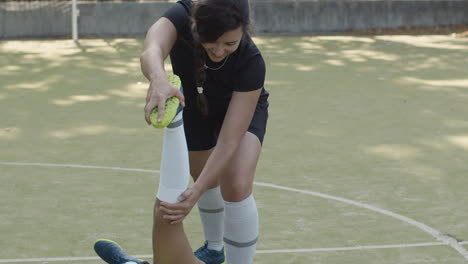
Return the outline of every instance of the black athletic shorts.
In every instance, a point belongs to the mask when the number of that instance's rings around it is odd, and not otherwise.
[[[197,107],[193,104],[187,104],[184,110],[183,116],[184,122],[185,134],[189,151],[197,151],[208,150],[215,147],[229,103],[220,103],[212,100],[209,104],[210,112],[207,117],[202,117],[197,109],[191,109]],[[268,115],[268,92],[259,98],[253,118],[247,131],[251,132],[259,138],[261,144],[263,144],[264,137],[266,130]]]

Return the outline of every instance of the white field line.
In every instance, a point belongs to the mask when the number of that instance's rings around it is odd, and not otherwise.
[[[344,198],[334,196],[317,192],[281,186],[268,183],[256,182],[253,184],[260,186],[267,187],[310,195],[318,197],[341,202],[363,208],[392,217],[414,226],[431,235],[439,241],[443,242],[443,244],[449,245],[458,252],[468,261],[468,251],[455,239],[449,236],[445,235],[439,231],[422,223],[405,216],[397,214],[393,212],[370,205]],[[110,167],[64,164],[36,163],[1,162],[0,165],[27,166],[63,167],[96,169],[105,169],[129,171],[154,173],[158,173],[160,171],[154,170],[148,170],[128,168]]]
[[[445,235],[439,231],[422,223],[405,216],[397,214],[393,212],[370,205],[355,201],[343,198],[311,191],[298,189],[276,185],[267,183],[255,182],[256,185],[261,186],[274,188],[284,190],[306,194],[327,199],[341,202],[363,208],[392,217],[407,223],[416,227],[431,235],[438,240],[452,247],[458,252],[468,261],[468,251],[455,239],[449,236]]]
[[[389,245],[381,245],[359,246],[345,247],[323,248],[297,249],[291,249],[269,250],[257,250],[256,254],[267,254],[290,253],[299,253],[322,252],[347,251],[378,249],[404,248],[436,246],[445,245],[447,244],[440,242],[429,242],[427,243],[403,244],[395,245],[397,244]],[[16,263],[39,262],[49,262],[72,261],[83,261],[100,260],[100,257],[59,257],[55,258],[38,258],[16,259],[0,259],[0,263]],[[148,259],[154,257],[151,255],[135,255],[136,258]]]
[[[135,172],[154,173],[159,173],[159,170],[148,170],[146,169],[128,168],[113,167],[99,166],[79,165],[75,164],[62,164],[40,163],[32,163],[10,162],[0,162],[0,165],[22,166],[30,166],[51,167],[56,167],[73,168],[94,169],[106,169],[110,170],[127,171]]]
[[[447,245],[446,243],[440,242],[429,242],[427,243],[401,244],[381,245],[358,246],[346,247],[322,248],[298,249],[271,250],[259,250],[255,252],[258,254],[285,253],[301,253],[318,252],[341,251],[369,250],[370,249],[381,249],[400,248],[423,247],[434,246]]]
[[[98,260],[101,258],[97,257],[57,257],[55,258],[35,258],[15,259],[0,259],[0,263],[20,263],[37,262],[41,262],[45,263],[49,262],[70,261],[85,261]]]

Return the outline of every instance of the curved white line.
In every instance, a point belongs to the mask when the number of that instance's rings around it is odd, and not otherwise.
[[[446,245],[445,243],[439,242],[430,242],[428,243],[402,244],[400,245],[380,245],[360,246],[346,247],[324,248],[297,249],[291,249],[269,250],[257,250],[256,253],[259,254],[266,254],[289,253],[302,253],[319,252],[342,251],[352,251],[359,250],[380,249],[401,248],[420,247],[435,246]],[[70,261],[102,260],[98,257],[58,257],[56,258],[39,258],[17,259],[0,259],[0,263],[15,263],[38,262],[47,262]],[[152,258],[154,255],[135,255],[134,257],[143,259],[148,258]]]
[[[430,234],[438,240],[450,246],[456,250],[468,261],[468,251],[464,247],[459,244],[457,240],[449,236],[442,234],[441,232],[422,223],[405,216],[397,214],[393,212],[370,205],[343,198],[311,191],[304,190],[287,187],[266,183],[259,182],[255,182],[256,185],[261,186],[274,188],[289,191],[301,193],[310,195],[322,198],[333,200],[352,205],[363,208],[386,215],[397,219],[417,227],[425,232]]]
[[[412,225],[431,235],[438,240],[452,247],[458,252],[468,261],[468,251],[455,239],[449,236],[443,234],[439,231],[422,223],[405,216],[383,209],[370,205],[343,198],[317,192],[281,186],[268,183],[254,182],[255,185],[300,193],[337,201],[363,208],[389,216]],[[93,166],[68,164],[33,163],[2,162],[0,162],[0,165],[32,166],[59,167],[85,168],[98,169],[107,169],[128,171],[157,173],[160,171],[154,170],[148,170],[128,168]]]

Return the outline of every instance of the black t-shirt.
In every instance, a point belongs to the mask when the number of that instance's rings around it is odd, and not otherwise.
[[[218,70],[214,70],[206,69],[206,74],[203,93],[212,101],[223,102],[228,103],[232,95],[233,91],[244,92],[262,89],[260,100],[266,100],[269,94],[264,90],[265,70],[265,64],[260,52],[249,36],[245,34],[238,48],[234,53],[230,54],[226,61],[218,63],[212,62],[206,54],[205,55],[207,66],[213,69],[223,66]],[[191,0],[182,0],[175,4],[162,15],[168,19],[174,24],[178,34],[177,40],[170,53],[173,72],[181,78],[183,88],[188,104],[197,92],[195,78],[194,45],[190,25],[190,16],[193,4]]]

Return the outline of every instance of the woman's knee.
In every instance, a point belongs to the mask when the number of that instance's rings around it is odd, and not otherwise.
[[[253,188],[253,182],[246,180],[243,181],[241,180],[237,181],[231,182],[228,184],[221,184],[221,192],[224,200],[230,202],[238,202],[243,200],[249,196],[252,192]]]

